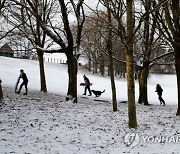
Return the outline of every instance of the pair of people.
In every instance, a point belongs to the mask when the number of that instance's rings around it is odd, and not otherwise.
[[[23,86],[25,86],[25,87],[26,93],[25,91],[24,95],[27,95],[28,91],[27,84],[28,86],[28,79],[26,74],[22,68],[20,71],[20,75],[16,84],[15,89],[15,93],[19,93],[18,94],[20,93]],[[83,78],[84,77],[85,86],[85,90],[83,95],[86,95],[87,89],[89,92],[89,96],[93,95],[92,94],[90,88],[90,82],[88,78],[87,78],[85,74],[84,74]],[[17,89],[20,79],[24,80],[23,81],[20,86],[18,92]]]
[[[20,72],[20,76],[19,77],[15,88],[15,92],[19,94],[20,93],[23,86],[25,86],[25,91],[24,95],[27,95],[28,91],[27,84],[28,86],[28,79],[26,73],[25,74],[23,69],[21,69]],[[18,91],[17,92],[17,87],[19,83],[20,79],[24,80],[23,81],[20,86]]]

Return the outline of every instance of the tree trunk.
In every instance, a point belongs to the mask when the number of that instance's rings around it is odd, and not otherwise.
[[[100,63],[100,72],[102,76],[104,76],[105,70],[105,63],[104,56],[101,56]]]
[[[40,74],[41,87],[41,91],[46,92],[47,92],[46,81],[44,68],[44,64],[43,53],[41,51],[37,51],[38,55],[39,64]]]
[[[147,80],[149,71],[148,66],[142,66],[144,67],[140,67],[138,68],[138,72],[139,88],[139,96],[138,103],[142,104],[143,103],[145,105],[149,105],[148,99],[147,88]]]
[[[94,65],[95,63],[95,73],[98,73],[98,65],[96,61],[95,61]]]
[[[68,91],[67,95],[69,95],[73,98],[73,102],[76,103],[77,103],[77,61],[76,57],[72,54],[71,53],[67,53],[67,58],[68,70],[69,80],[68,87]]]
[[[133,60],[133,56],[132,52],[128,51],[126,53],[126,64],[127,78],[128,94],[128,111],[129,123],[129,127],[132,128],[136,128],[137,126],[136,114],[135,97],[135,92],[134,75],[134,69]]]
[[[109,57],[110,63],[109,61],[110,69],[110,76],[111,82],[112,96],[113,110],[113,111],[117,111],[118,110],[117,107],[116,90],[116,88],[114,78],[114,69],[113,58],[111,53],[109,53]]]
[[[175,60],[175,64],[176,72],[177,80],[177,84],[178,98],[178,107],[176,115],[178,115],[179,117],[180,113],[180,46],[178,45],[174,45],[173,48],[174,46]],[[175,44],[180,44],[180,42],[178,43]]]
[[[108,64],[108,76],[110,76],[110,64]],[[110,62],[109,61],[109,63],[110,63]]]
[[[95,62],[93,62],[93,74],[95,74]]]
[[[1,87],[1,85],[2,81],[0,79],[0,103],[3,99],[2,85]]]
[[[112,96],[113,110],[114,112],[117,111],[117,105],[116,92],[116,88],[114,78],[114,63],[113,59],[112,46],[112,32],[111,25],[112,21],[111,20],[111,13],[109,7],[107,9],[108,19],[108,39],[107,46],[109,57],[109,70],[111,82]],[[109,5],[109,1],[106,3],[108,3],[108,7]]]
[[[88,58],[88,69],[91,73],[91,66],[92,68],[91,63],[91,58]]]
[[[128,95],[128,108],[129,126],[131,128],[136,128],[137,126],[136,112],[135,99],[135,91],[134,74],[133,56],[133,42],[134,44],[133,37],[133,24],[134,26],[133,17],[133,12],[132,14],[133,8],[133,0],[128,0],[126,1],[127,5],[127,37],[126,58],[126,67],[127,77]]]

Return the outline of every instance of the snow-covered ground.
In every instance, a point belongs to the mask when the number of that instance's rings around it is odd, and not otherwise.
[[[0,78],[3,82],[2,85],[13,88],[19,75],[19,71],[22,67],[24,69],[29,79],[28,87],[30,91],[33,90],[40,90],[39,67],[37,61],[17,59],[10,58],[0,57],[0,63],[1,69],[0,74]],[[165,100],[167,105],[177,104],[177,97],[176,76],[174,75],[150,75],[148,83],[148,90],[149,100],[150,104],[159,104],[157,93],[155,93],[155,88],[157,83],[161,84],[162,88],[164,89],[163,93],[163,97]],[[68,81],[67,66],[64,64],[45,63],[46,76],[47,82],[47,87],[49,92],[65,95],[67,94]],[[79,67],[78,78],[78,85],[82,82],[84,82],[83,78],[83,74],[86,74],[87,76],[94,85],[90,89],[99,90],[107,90],[102,94],[101,98],[111,100],[111,86],[109,77],[103,77],[99,75],[93,75],[92,73],[81,67]],[[119,101],[123,100],[127,100],[127,86],[126,79],[122,79],[116,78],[117,96],[117,100]],[[78,86],[78,94],[80,97],[84,91],[84,87]],[[136,82],[136,100],[138,100],[138,89],[139,89],[137,81]]]
[[[101,90],[106,89],[105,93],[100,98],[104,100],[109,100],[109,102],[100,102],[94,101],[94,96],[89,97],[89,99],[81,98],[84,89],[78,85],[79,102],[75,104],[70,101],[65,101],[65,96],[67,89],[67,69],[66,65],[47,63],[45,65],[46,69],[47,83],[49,93],[45,94],[40,92],[38,63],[36,61],[15,59],[0,57],[0,63],[1,67],[0,76],[3,82],[4,102],[1,106],[0,111],[0,154],[10,153],[23,154],[94,154],[119,154],[123,153],[158,154],[179,154],[180,146],[180,118],[175,116],[177,108],[177,100],[176,79],[175,75],[150,75],[148,85],[149,100],[152,105],[146,106],[137,104],[137,113],[138,127],[136,130],[128,128],[128,123],[127,104],[119,103],[118,112],[113,113],[111,102],[110,82],[108,77],[103,77],[92,74],[80,67],[78,74],[78,83],[83,82],[83,74],[87,75],[93,84],[92,89]],[[26,96],[14,93],[14,86],[21,68],[23,68],[27,74],[29,79],[29,94]],[[118,94],[118,100],[127,100],[126,79],[116,79],[116,83]],[[155,92],[155,84],[160,83],[164,89],[163,96],[166,101],[167,106],[160,106]],[[136,101],[138,97],[138,85],[136,82]],[[129,137],[127,133],[131,133]],[[135,133],[135,138],[132,137]]]

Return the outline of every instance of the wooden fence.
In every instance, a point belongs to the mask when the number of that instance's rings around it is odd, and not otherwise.
[[[61,59],[57,58],[49,58],[45,57],[44,60],[46,62],[53,63],[62,64],[66,64],[66,60]]]

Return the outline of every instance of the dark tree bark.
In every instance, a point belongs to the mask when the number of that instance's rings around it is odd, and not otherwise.
[[[177,89],[178,93],[178,107],[176,115],[180,115],[180,38],[179,36],[177,39],[176,37],[176,42],[173,46],[175,55],[175,66],[176,70],[177,82],[177,87],[178,91]],[[178,35],[180,36],[180,34]]]
[[[39,51],[37,51],[39,63],[40,75],[41,87],[41,91],[46,92],[47,92],[46,81],[44,67],[44,65],[43,52]]]
[[[147,86],[147,82],[149,71],[149,64],[147,61],[147,64],[141,67],[138,67],[138,72],[139,88],[139,96],[138,103],[146,105],[149,105],[148,98]]]
[[[98,65],[96,61],[94,63],[94,73],[98,73]]]
[[[0,103],[3,99],[3,95],[2,86],[1,85],[2,81],[0,79]]]
[[[112,45],[112,29],[111,24],[112,22],[111,17],[111,13],[109,7],[107,8],[108,22],[108,38],[107,47],[109,58],[109,70],[111,82],[112,95],[112,99],[113,109],[114,112],[118,110],[117,107],[116,91],[116,89],[114,77],[114,62],[113,58]],[[107,6],[109,6],[109,0],[107,0]]]
[[[36,9],[33,5],[33,2],[29,0],[26,0],[30,7],[31,7],[33,15],[38,19],[38,23],[46,34],[56,43],[60,46],[60,49],[53,51],[49,51],[52,53],[57,52],[61,53],[65,53],[67,57],[68,71],[69,78],[67,95],[68,94],[73,98],[74,102],[77,102],[77,70],[78,72],[77,63],[77,56],[80,45],[81,37],[82,30],[85,18],[84,12],[83,5],[84,0],[79,0],[77,4],[72,0],[68,3],[69,4],[71,4],[77,20],[76,35],[76,40],[74,43],[74,36],[72,32],[68,16],[69,15],[68,8],[67,2],[63,0],[58,0],[60,8],[60,16],[62,17],[63,29],[59,28],[57,30],[61,29],[60,31],[56,31],[57,28],[53,27],[50,23],[51,28],[49,28],[45,22],[42,19],[40,15]],[[60,32],[64,32],[61,34],[65,36],[60,36]],[[76,43],[76,46],[73,44]],[[16,3],[18,3],[17,0]]]
[[[88,69],[91,73],[92,67],[92,65],[91,58],[88,58]]]
[[[169,41],[172,45],[174,50],[175,62],[176,74],[177,78],[177,82],[178,100],[178,107],[176,115],[180,116],[180,15],[179,17],[180,9],[180,0],[174,0],[170,1],[166,1],[165,3],[161,3],[164,5],[162,5],[164,18],[160,18],[162,17],[162,14],[156,17],[161,24],[164,30],[164,35],[165,33]],[[157,13],[156,14],[157,16]]]
[[[72,51],[67,53],[66,55],[67,57],[68,71],[69,77],[68,90],[67,95],[69,95],[73,98],[73,102],[76,103],[77,103],[77,70],[78,72],[77,67],[77,61],[76,57],[72,54],[73,48],[71,49]]]
[[[143,53],[143,57],[142,66],[138,66],[138,71],[139,89],[139,96],[138,103],[146,105],[149,105],[148,99],[147,82],[149,71],[149,66],[151,62],[150,61],[151,52],[153,47],[154,39],[155,30],[157,26],[157,22],[154,18],[150,18],[150,13],[149,13],[152,3],[152,1],[151,0],[147,0],[144,2],[145,12],[146,10],[146,15],[144,19],[143,26],[144,26],[143,31],[143,38],[141,39],[145,40],[143,42],[142,49]],[[151,22],[151,27],[150,25]],[[144,51],[143,49],[144,47]]]
[[[102,54],[100,61],[100,72],[102,76],[104,76],[105,70],[105,60],[103,55]]]

